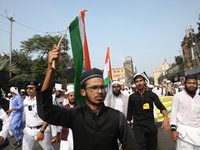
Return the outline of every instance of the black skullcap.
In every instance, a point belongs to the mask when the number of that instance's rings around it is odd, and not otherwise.
[[[195,75],[189,75],[185,76],[185,81],[188,79],[193,79],[197,80],[197,76]]]
[[[32,81],[28,81],[26,84],[26,86],[31,85],[33,85],[37,87],[39,84],[40,83],[34,80],[30,80]]]
[[[101,70],[94,68],[90,70],[88,70],[86,71],[81,74],[80,79],[81,85],[83,85],[83,83],[87,81],[87,80],[92,78],[99,77],[103,79],[103,72]]]

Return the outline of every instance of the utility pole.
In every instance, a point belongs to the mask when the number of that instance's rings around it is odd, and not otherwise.
[[[9,56],[10,60],[10,64],[11,66],[12,58],[12,25],[15,20],[13,17],[8,17],[7,10],[4,11],[6,11],[6,15],[8,19],[9,21],[10,19],[10,54]],[[11,77],[11,70],[9,73],[10,79]],[[15,18],[15,15],[14,16]]]

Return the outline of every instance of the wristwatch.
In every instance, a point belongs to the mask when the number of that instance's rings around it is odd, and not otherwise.
[[[41,133],[44,134],[44,130],[40,130]]]

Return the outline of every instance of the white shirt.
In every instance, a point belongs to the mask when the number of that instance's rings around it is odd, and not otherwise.
[[[115,102],[114,109],[118,110],[123,113],[124,113],[123,106],[123,102],[121,96],[123,94],[121,94],[117,97],[118,96],[114,96],[115,100]]]
[[[153,88],[152,92],[153,92],[158,96],[162,96],[162,95],[161,92],[162,94],[162,89],[161,88],[157,89],[157,87],[155,88]]]
[[[24,101],[24,112],[26,123],[27,126],[29,127],[33,127],[37,126],[42,125],[44,121],[38,116],[37,109],[36,97],[35,97],[32,99],[30,99],[30,96],[27,96]],[[28,106],[31,106],[32,108],[32,110],[30,110],[29,111]]]
[[[198,95],[199,91],[199,90],[196,91],[196,95],[192,98],[190,95],[189,96],[185,90],[182,91],[175,94],[172,103],[172,109],[171,113],[170,124],[178,125],[177,124],[177,123],[181,123],[180,124],[192,127],[200,127],[200,95]]]
[[[0,118],[3,122],[2,123],[2,131],[0,131],[0,137],[1,135],[4,139],[5,140],[8,134],[8,133],[10,126],[10,120],[6,113],[5,112],[1,107],[0,110]]]
[[[121,93],[125,95],[129,95],[129,91],[126,90],[122,91],[121,89]]]

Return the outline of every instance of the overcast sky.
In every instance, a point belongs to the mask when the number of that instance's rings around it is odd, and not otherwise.
[[[137,71],[140,72],[146,71],[148,76],[153,76],[153,69],[161,66],[165,59],[170,64],[174,62],[174,57],[182,54],[181,51],[181,42],[185,35],[185,29],[191,26],[197,33],[197,26],[196,22],[200,22],[199,18],[200,10],[200,1],[198,0],[144,0],[103,0],[99,1],[91,0],[74,0],[70,1],[62,0],[34,0],[30,1],[24,0],[0,0],[0,53],[4,52],[4,53],[9,54],[10,50],[10,33],[10,22],[6,17],[5,9],[8,13],[8,17],[16,16],[16,20],[13,24],[13,40],[12,49],[20,49],[20,41],[24,41],[36,34],[43,36],[48,32],[51,35],[56,35],[56,32],[65,30],[66,26],[75,18],[79,11],[84,10],[88,10],[85,17],[86,27],[86,31],[92,67],[104,68],[105,52],[106,54],[107,47],[110,47],[111,53],[111,63],[113,68],[122,67],[126,56],[131,56],[133,60],[133,64],[137,67]],[[69,50],[69,54],[72,55],[71,50]]]

